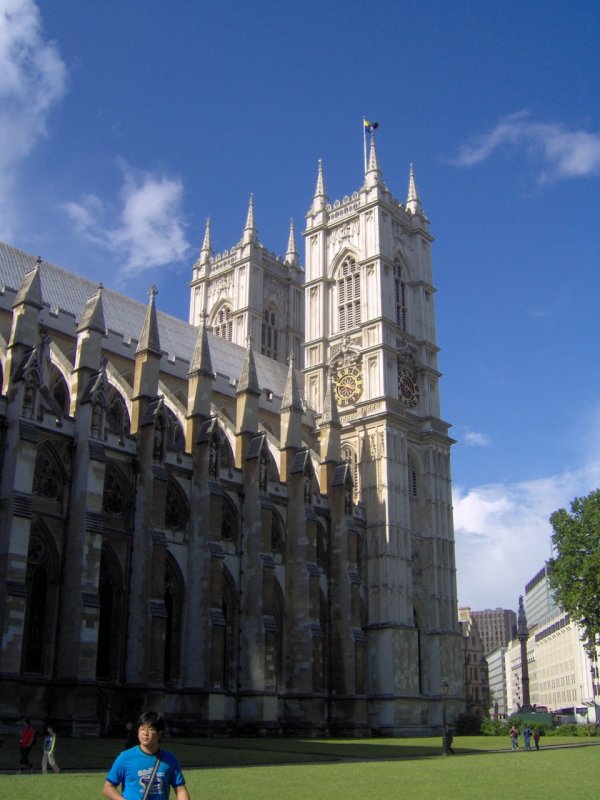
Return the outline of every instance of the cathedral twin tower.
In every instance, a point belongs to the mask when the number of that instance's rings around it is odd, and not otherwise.
[[[321,164],[305,231],[305,269],[301,267],[292,225],[285,258],[276,257],[258,241],[252,198],[241,241],[227,252],[213,255],[209,223],[192,275],[189,324],[158,312],[154,291],[147,307],[5,245],[0,245],[1,321],[0,472],[0,716],[54,719],[63,728],[84,734],[110,731],[148,704],[166,710],[175,731],[394,735],[435,730],[464,707],[461,646],[457,617],[448,424],[441,420],[429,228],[410,168],[407,202],[395,201],[384,183],[372,137],[364,183],[353,195],[329,204]]]

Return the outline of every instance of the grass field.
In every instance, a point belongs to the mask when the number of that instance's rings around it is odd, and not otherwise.
[[[506,737],[457,737],[455,741],[456,757],[442,757],[439,739],[334,740],[175,739],[164,743],[182,760],[192,800],[268,800],[334,800],[338,798],[434,800],[545,800],[549,797],[576,799],[596,797],[600,749],[581,739],[553,737],[544,741],[541,752],[510,752]],[[0,797],[24,800],[83,800],[100,797],[105,772],[122,744],[121,740],[59,740],[58,762],[66,772],[55,774],[0,774]],[[16,742],[6,742],[0,751],[0,769],[10,769],[19,761]],[[39,743],[35,755],[42,755]],[[76,769],[87,772],[67,772]]]

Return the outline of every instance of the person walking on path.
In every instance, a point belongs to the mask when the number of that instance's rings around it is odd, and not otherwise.
[[[525,750],[531,750],[531,743],[532,729],[527,724],[523,731]]]
[[[519,750],[518,739],[518,730],[514,724],[513,724],[509,732],[509,734],[511,741],[511,746],[512,750]]]
[[[533,732],[533,737],[534,741],[535,749],[538,750],[540,749],[539,744],[540,737],[540,733],[539,729],[535,728]]]
[[[103,789],[104,796],[112,800],[168,800],[173,786],[177,800],[190,800],[183,775],[177,759],[172,753],[160,749],[160,740],[163,734],[165,725],[163,715],[150,711],[141,715],[138,721],[138,745],[122,752],[118,755],[107,775]]]
[[[22,726],[19,735],[20,759],[20,771],[30,770],[32,766],[29,761],[29,753],[34,743],[36,734],[34,728],[32,727],[29,719],[25,718],[22,723]]]
[[[56,744],[56,734],[51,726],[47,725],[46,730],[46,734],[44,739],[44,743],[42,761],[42,773],[46,775],[49,763],[54,772],[59,774],[60,770],[56,761],[54,753]]]

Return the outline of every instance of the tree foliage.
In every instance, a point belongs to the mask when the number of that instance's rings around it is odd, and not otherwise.
[[[552,540],[556,556],[550,562],[550,583],[554,590],[557,602],[584,631],[584,646],[590,658],[595,659],[598,651],[600,632],[600,489],[582,498],[575,498],[571,504],[571,514],[562,508],[551,515],[550,521],[554,530]]]

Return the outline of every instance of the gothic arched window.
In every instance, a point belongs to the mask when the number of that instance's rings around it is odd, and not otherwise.
[[[213,321],[212,330],[218,336],[228,341],[232,341],[232,311],[230,305],[222,305]]]
[[[106,413],[106,424],[109,431],[119,436],[128,435],[130,430],[130,420],[126,404],[120,393],[112,386],[109,392]]]
[[[58,556],[50,534],[39,522],[32,527],[28,548],[25,585],[25,612],[21,669],[25,672],[45,674],[51,673],[58,597]]]
[[[50,393],[60,408],[63,414],[67,415],[69,411],[70,400],[68,387],[64,378],[58,369],[53,365],[49,381],[49,389]]]
[[[402,269],[400,264],[397,262],[394,266],[395,302],[395,309],[396,323],[400,326],[403,331],[406,331],[406,320],[407,316],[406,301],[406,285],[402,278]]]
[[[261,333],[261,354],[265,355],[277,361],[278,353],[279,336],[278,331],[277,318],[274,310],[270,307],[264,310]]]
[[[125,639],[123,605],[124,597],[122,572],[117,557],[106,542],[102,546],[100,561],[99,586],[98,592],[100,605],[98,629],[96,669],[96,677],[102,679],[118,679],[119,673],[120,657]]]
[[[337,275],[338,310],[340,331],[348,330],[360,324],[361,320],[361,301],[360,270],[354,258],[347,256],[339,268]]]
[[[110,464],[107,464],[105,472],[103,495],[103,511],[111,515],[123,517],[128,510],[128,499],[127,494],[128,484],[123,474],[117,468]]]
[[[271,548],[274,555],[283,558],[285,551],[285,535],[284,528],[280,519],[276,513],[272,513],[271,532]]]
[[[182,427],[177,417],[170,409],[165,407],[166,417],[166,444],[167,450],[173,451],[180,454],[185,448],[185,439]]]
[[[164,601],[167,618],[166,623],[164,650],[164,681],[167,682],[175,680],[180,677],[181,669],[181,649],[183,625],[184,583],[179,566],[171,554],[167,553],[165,568],[165,582]]]
[[[64,475],[57,458],[52,450],[52,448],[46,445],[41,445],[38,449],[35,462],[33,486],[33,493],[49,500],[56,500],[60,501],[62,498],[64,483]]]
[[[237,594],[234,582],[227,569],[223,567],[221,582],[222,589],[221,600],[221,608],[224,620],[224,624],[220,683],[224,689],[234,688],[236,684],[235,675],[235,660],[237,632]]]
[[[236,510],[232,503],[227,499],[223,498],[221,522],[221,537],[224,542],[237,543],[238,539],[238,515]]]
[[[168,481],[166,491],[165,516],[164,523],[166,528],[173,530],[184,530],[187,524],[189,513],[187,503],[182,491],[173,481]]]

